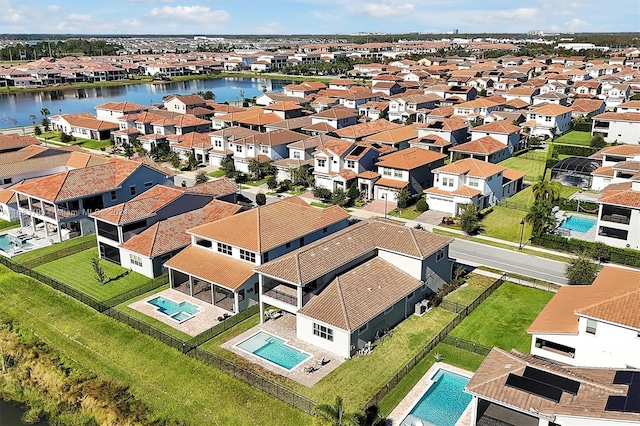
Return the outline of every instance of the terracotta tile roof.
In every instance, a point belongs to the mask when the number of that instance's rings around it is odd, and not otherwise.
[[[606,176],[613,177],[614,173],[614,171],[613,167],[609,166],[607,167],[600,167],[590,173],[595,176]]]
[[[481,194],[480,190],[470,188],[470,187],[463,186],[451,192],[452,195],[455,195],[470,198],[474,197]]]
[[[440,172],[458,175],[465,174],[472,177],[479,177],[483,178],[492,176],[506,169],[506,167],[472,158],[466,158],[449,164],[434,170],[434,172]]]
[[[448,191],[441,189],[437,187],[429,187],[431,188],[424,189],[422,193],[431,194],[445,196],[453,197],[452,192],[453,191]]]
[[[365,123],[360,123],[336,130],[334,134],[340,138],[360,139],[380,132],[403,127],[402,124],[392,123],[385,119],[379,119],[374,121]]]
[[[325,143],[332,142],[336,143],[341,140],[331,136],[325,135],[318,135],[316,136],[308,137],[305,139],[288,144],[287,146],[289,149],[293,148],[300,149],[306,149],[322,147]]]
[[[230,138],[232,140],[244,138],[250,136],[259,134],[260,132],[246,128],[238,126],[229,127],[213,132],[208,133],[211,136],[218,136],[226,138]]]
[[[212,148],[211,139],[208,133],[189,132],[185,134],[179,135],[171,135],[167,136],[167,140],[169,141],[170,145],[181,148],[190,150],[194,148],[205,149]]]
[[[497,140],[490,136],[485,136],[485,137],[468,142],[457,145],[449,148],[449,151],[489,155],[503,150],[507,148],[505,144]]]
[[[522,99],[516,98],[505,102],[504,105],[509,107],[519,109],[527,107],[530,104]]]
[[[640,208],[640,191],[636,191],[632,189],[626,190],[605,190],[602,195],[597,201],[600,204],[605,204],[636,208]]]
[[[472,132],[486,132],[491,133],[510,134],[520,132],[521,128],[505,120],[498,120],[490,123],[478,126],[472,129]]]
[[[299,130],[307,126],[311,125],[312,121],[311,116],[304,116],[279,121],[272,123],[270,123],[265,126],[269,129]]]
[[[380,174],[377,173],[372,171],[365,171],[363,172],[358,174],[357,177],[360,178],[374,180],[380,178]]]
[[[137,253],[149,258],[153,258],[187,246],[191,243],[191,237],[186,231],[191,228],[227,217],[237,213],[243,208],[239,205],[228,203],[223,201],[213,200],[203,208],[177,215],[158,222],[120,245],[120,248]]]
[[[489,401],[496,401],[503,405],[525,412],[536,412],[543,416],[563,415],[572,417],[579,424],[581,418],[590,418],[589,425],[607,420],[626,420],[634,424],[640,420],[640,414],[604,410],[610,395],[626,396],[629,385],[614,385],[613,380],[617,369],[576,367],[549,361],[513,350],[510,353],[494,347],[466,386],[466,391]],[[559,403],[506,385],[506,381],[510,374],[522,376],[526,367],[534,368],[580,382],[576,396],[563,391]]]
[[[241,139],[234,140],[234,144],[249,144],[254,145],[256,144],[268,146],[272,146],[285,145],[306,139],[308,135],[288,130],[276,130],[268,132],[255,134]]]
[[[338,139],[334,139],[332,140],[326,141],[323,145],[316,150],[316,153],[321,153],[327,156],[334,154],[338,156],[342,156],[351,150],[354,145],[353,142],[346,141]]]
[[[337,175],[346,181],[354,179],[356,177],[356,173],[354,171],[347,169],[342,169]]]
[[[124,114],[127,113],[142,111],[148,110],[150,107],[133,103],[126,101],[121,102],[109,102],[101,104],[96,106],[95,109],[107,110],[120,112]]]
[[[407,186],[410,183],[403,181],[386,178],[381,178],[375,182],[375,185],[378,186],[390,188],[401,189]]]
[[[226,255],[217,253],[207,249],[196,246],[189,246],[167,261],[165,266],[199,278],[222,286],[230,290],[235,290],[253,276],[253,264],[242,260],[236,259]]]
[[[119,125],[115,123],[106,121],[100,120],[96,118],[90,114],[82,113],[84,114],[64,114],[60,117],[66,121],[71,125],[77,127],[99,131],[112,130],[118,129]]]
[[[570,107],[572,111],[578,112],[582,112],[587,113],[595,111],[601,108],[603,104],[603,100],[589,99],[575,99]]]
[[[239,118],[234,121],[244,124],[253,125],[263,125],[278,122],[282,120],[280,116],[274,113],[268,113],[264,112],[266,113],[260,114]]]
[[[10,150],[14,150],[28,146],[33,145],[39,145],[41,142],[37,139],[31,136],[18,135],[14,134],[0,134],[0,152]]]
[[[418,136],[418,124],[412,124],[403,126],[402,126],[374,134],[365,138],[366,141],[370,143],[393,144],[393,145],[413,139]]]
[[[343,330],[352,331],[356,330],[390,306],[396,303],[421,286],[422,282],[381,258],[375,257],[338,276],[318,295],[310,300],[298,313],[305,316],[318,320]]]
[[[423,144],[444,147],[450,146],[453,144],[449,141],[448,141],[440,136],[435,134],[429,134],[422,137],[417,138],[409,141],[410,145],[415,144]]]
[[[536,114],[544,116],[556,116],[561,115],[568,112],[572,112],[570,108],[555,104],[548,104],[543,106],[535,108],[529,111],[530,114]]]
[[[617,145],[603,148],[589,157],[593,159],[603,159],[605,154],[620,156],[632,157],[636,155],[640,155],[640,146],[634,145],[620,144],[622,145]]]
[[[336,128],[329,124],[325,122],[318,122],[320,123],[313,124],[309,126],[302,128],[303,131],[315,131],[327,133],[333,132],[337,129]]]
[[[451,118],[445,118],[435,121],[424,124],[421,124],[417,127],[421,130],[430,129],[436,130],[453,131],[466,128],[469,126],[463,119],[456,117]],[[434,114],[432,112],[430,115]]]
[[[503,177],[508,180],[510,181],[514,181],[518,179],[522,178],[526,176],[526,173],[523,172],[518,170],[506,168],[503,172]],[[506,185],[505,183],[503,186]]]
[[[606,112],[601,114],[600,114],[593,117],[594,120],[615,121],[623,121],[640,122],[640,112],[625,112],[621,113],[615,112]]]
[[[473,109],[478,108],[488,108],[500,105],[500,103],[498,102],[491,101],[487,99],[482,98],[478,98],[473,100],[461,103],[453,107],[455,108],[469,108]]]
[[[163,99],[165,103],[169,102],[174,99],[177,99],[186,105],[204,104],[205,100],[200,96],[196,94],[189,95],[171,95]]]
[[[416,147],[412,147],[382,156],[376,164],[379,167],[386,167],[404,170],[411,170],[443,159],[447,157],[447,155],[434,151]]]
[[[270,204],[258,207],[213,223],[200,226],[189,230],[193,234],[239,247],[258,253],[263,253],[318,230],[344,220],[349,216],[344,210],[336,206],[321,210],[312,207],[297,197],[292,197]]]
[[[605,266],[599,273],[595,281],[589,286],[561,287],[528,328],[527,333],[537,333],[578,334],[578,317],[576,313],[586,308],[594,307],[603,302],[614,301],[621,296],[634,293],[636,300],[635,306],[625,308],[620,306],[621,312],[597,310],[599,319],[607,320],[611,318],[620,321],[627,321],[633,319],[636,328],[640,328],[640,320],[635,312],[626,312],[630,309],[637,311],[638,290],[640,290],[640,272],[633,270],[629,270]]]
[[[344,119],[358,116],[356,112],[348,108],[342,107],[335,107],[330,109],[313,114],[312,117],[324,118],[333,119]]]
[[[232,122],[249,118],[257,115],[264,114],[264,110],[259,107],[252,107],[242,111],[237,112],[233,112],[215,117],[215,121],[227,121]]]
[[[436,117],[451,117],[454,113],[454,108],[449,106],[445,107],[439,107],[432,110],[429,114],[429,116]]]
[[[262,265],[256,268],[257,272],[291,283],[300,285],[308,283],[345,265],[354,260],[373,252],[378,248],[421,259],[425,258],[445,247],[451,242],[452,238],[430,233],[426,231],[409,228],[394,221],[380,218],[371,218],[355,224]]]
[[[640,100],[629,100],[618,105],[618,108],[640,108]]]

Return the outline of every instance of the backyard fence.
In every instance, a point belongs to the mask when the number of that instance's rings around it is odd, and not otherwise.
[[[168,274],[164,274],[159,277],[155,278],[144,284],[133,289],[129,290],[124,293],[115,296],[103,302],[107,306],[110,308],[114,307],[131,299],[139,296],[168,284],[169,282],[169,278]]]
[[[446,299],[444,299],[439,303],[438,307],[442,308],[446,310],[454,313],[458,313],[465,309],[466,305],[459,304],[455,302],[452,302]]]
[[[259,313],[259,305],[256,304],[222,321],[211,328],[196,336],[192,339],[188,341],[188,345],[192,347],[197,347],[212,339],[227,330],[241,322]]]
[[[223,358],[201,349],[195,348],[189,355],[218,369],[248,384],[253,387],[266,393],[308,414],[313,414],[313,410],[316,404],[315,402],[297,393],[286,387],[274,382],[267,378]]]
[[[44,255],[37,258],[31,259],[26,261],[21,264],[28,268],[32,269],[42,265],[92,248],[97,247],[97,240],[93,239],[94,240],[87,241],[61,249],[55,252]]]
[[[483,356],[487,356],[491,350],[491,348],[477,343],[456,337],[451,336],[447,335],[443,340],[442,343],[450,345],[466,351],[478,354]]]
[[[430,341],[375,394],[365,405],[365,409],[374,405],[378,405],[387,394],[396,387],[401,380],[440,343],[444,340],[453,329],[481,303],[489,297],[506,279],[506,274],[503,274],[500,278],[495,281],[486,289],[472,302],[462,310],[458,312],[456,316]]]
[[[499,206],[511,209],[526,211],[529,211],[531,204],[522,202],[514,201],[507,199],[505,199],[498,204]]]

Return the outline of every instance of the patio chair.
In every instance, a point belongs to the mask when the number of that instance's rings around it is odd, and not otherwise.
[[[323,357],[323,358],[316,360],[316,364],[319,366],[323,366],[330,362],[330,360],[326,358]]]
[[[316,366],[312,365],[304,367],[304,372],[308,374],[312,373],[319,369]]]

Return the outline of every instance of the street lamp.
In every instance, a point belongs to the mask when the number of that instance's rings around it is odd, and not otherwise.
[[[387,193],[381,195],[381,196],[384,200],[385,201],[384,206],[384,218],[386,218],[387,214]]]
[[[519,249],[520,251],[523,247],[523,238],[525,221],[524,218],[520,221],[521,229],[521,233],[520,238]]]

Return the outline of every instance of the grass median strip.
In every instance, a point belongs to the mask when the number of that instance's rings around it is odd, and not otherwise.
[[[245,425],[250,424],[287,424],[306,425],[311,423],[311,418],[300,411],[261,392],[217,370],[180,353],[157,341],[93,310],[35,281],[0,267],[0,317],[12,319],[31,330],[50,346],[78,364],[100,376],[130,385],[133,393],[147,404],[156,415],[181,420],[187,424]]]

